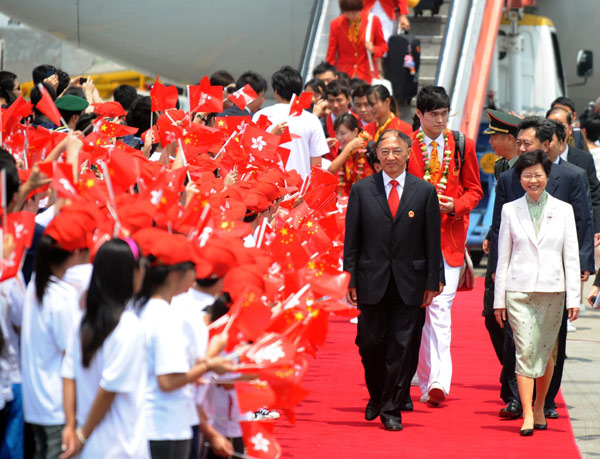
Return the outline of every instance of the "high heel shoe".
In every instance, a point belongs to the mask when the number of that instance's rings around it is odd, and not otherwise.
[[[537,430],[547,430],[547,423],[543,424],[534,424],[534,429]]]
[[[532,436],[534,432],[534,429],[523,429],[521,430],[520,431],[520,435],[523,436]]]

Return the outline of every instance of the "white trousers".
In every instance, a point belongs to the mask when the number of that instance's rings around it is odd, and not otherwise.
[[[449,394],[452,374],[452,365],[450,348],[451,340],[451,306],[456,293],[461,267],[449,266],[444,258],[445,280],[446,284],[441,294],[434,298],[432,303],[427,309],[425,323],[423,327],[417,372],[421,393],[425,396],[433,383],[440,384],[446,394]]]

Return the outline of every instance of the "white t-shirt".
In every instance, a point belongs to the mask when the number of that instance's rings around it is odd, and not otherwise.
[[[158,299],[150,299],[141,309],[140,318],[144,329],[146,346],[147,370],[146,402],[145,406],[146,418],[146,435],[148,440],[184,440],[192,438],[190,419],[190,413],[194,408],[193,401],[190,396],[191,391],[185,387],[169,392],[163,392],[158,385],[157,376],[166,374],[185,373],[189,371],[189,355],[182,321],[166,301]]]
[[[22,325],[23,305],[25,297],[25,281],[22,272],[19,270],[17,276],[6,280],[0,283],[0,295],[7,301],[7,310],[4,319],[7,328],[8,338],[16,357],[12,362],[9,370],[12,383],[17,384],[21,382],[20,361],[20,337],[16,330],[16,327],[20,328]]]
[[[89,288],[93,269],[93,265],[90,263],[86,263],[75,265],[67,269],[62,280],[74,287],[77,292],[78,300],[81,305],[81,299],[83,295]]]
[[[72,332],[62,366],[62,377],[76,380],[77,425],[83,425],[86,421],[99,387],[107,391],[117,393],[109,409],[88,439],[79,457],[92,459],[103,457],[149,459],[148,443],[146,438],[144,410],[146,378],[145,344],[143,328],[139,319],[134,312],[127,310],[122,313],[118,324],[95,354],[88,368],[83,368],[82,361],[80,331],[80,320]]]
[[[61,369],[62,360],[72,328],[79,314],[77,295],[74,288],[55,276],[51,276],[46,288],[42,304],[38,303],[35,291],[35,278],[32,277],[27,289],[24,305],[21,339],[21,354],[22,386],[24,417],[26,422],[41,425],[59,425],[64,424]]]
[[[286,166],[286,170],[295,170],[304,178],[310,174],[311,167],[310,162],[310,157],[320,157],[330,152],[326,141],[322,126],[318,118],[313,114],[304,110],[300,116],[289,116],[290,104],[276,104],[259,110],[253,117],[254,122],[262,115],[266,115],[274,126],[286,120],[290,133],[300,135],[300,139],[292,139],[292,141],[282,145],[282,147],[290,149],[290,154]]]
[[[190,287],[189,291],[172,298],[171,306],[174,312],[182,322],[183,328],[187,343],[188,360],[190,367],[194,366],[198,360],[203,359],[207,352],[209,337],[208,328],[204,322],[205,315],[204,308],[214,303],[215,298],[212,296]],[[199,421],[198,414],[193,403],[190,415],[190,425],[198,425]],[[196,397],[196,384],[188,384],[185,388],[192,402]]]

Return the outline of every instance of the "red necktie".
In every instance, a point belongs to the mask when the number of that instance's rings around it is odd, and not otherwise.
[[[388,202],[393,219],[394,218],[395,218],[399,203],[399,197],[398,193],[396,189],[398,182],[395,180],[391,180],[390,183],[392,186],[392,188],[389,194],[388,198]]]

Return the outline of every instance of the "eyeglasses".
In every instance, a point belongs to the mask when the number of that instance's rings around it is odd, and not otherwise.
[[[20,85],[17,85],[14,89],[13,87],[13,91],[15,91],[20,92],[21,90],[21,89]]]
[[[401,149],[387,150],[389,149],[383,149],[378,151],[385,157],[389,156],[391,154],[395,157],[399,157],[403,155],[405,152],[405,150]]]
[[[533,179],[535,179],[537,181],[542,180],[545,176],[545,175],[541,173],[537,173],[535,174],[523,174],[521,175],[521,179],[526,181],[530,181]]]
[[[233,94],[235,91],[235,86],[233,85],[229,85],[231,86],[227,86],[223,89],[229,94]]]

